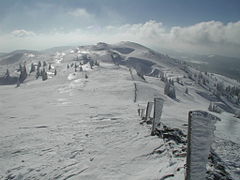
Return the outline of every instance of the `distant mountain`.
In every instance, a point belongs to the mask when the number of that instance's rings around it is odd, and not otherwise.
[[[222,75],[238,80],[240,80],[240,58],[232,57],[218,55],[212,54],[214,55],[203,55],[189,54],[181,52],[179,52],[171,50],[165,50],[163,51],[167,53],[173,57],[178,59],[183,60],[189,63],[195,67],[202,71],[206,71],[219,74]]]
[[[200,62],[201,63],[195,62],[191,62],[191,64],[198,68],[198,69],[202,71],[206,71],[215,73],[223,75],[228,77],[233,78],[237,80],[240,80],[240,58],[229,57],[216,55],[205,55],[201,56],[196,57],[196,60]]]
[[[0,57],[6,55],[4,54],[8,54],[6,53],[0,52]]]
[[[0,56],[0,65],[4,65],[13,64],[19,62],[24,55],[29,54],[34,54],[38,53],[37,51],[27,50],[17,50],[9,53],[5,53]]]
[[[55,47],[47,49],[45,49],[39,52],[46,53],[54,53],[58,51],[63,51],[73,48],[73,46],[58,46],[60,47]]]

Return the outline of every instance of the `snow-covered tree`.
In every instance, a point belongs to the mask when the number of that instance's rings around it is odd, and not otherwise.
[[[10,77],[10,74],[8,69],[7,69],[4,75],[5,80],[6,79]]]
[[[83,70],[82,66],[80,66],[79,71],[82,72]]]
[[[48,69],[50,71],[52,69],[51,64],[49,64]]]
[[[27,77],[27,72],[25,64],[23,67],[21,65],[20,75],[19,80],[21,84]]]
[[[94,63],[92,60],[88,63],[90,64],[90,68],[93,69]]]
[[[38,64],[38,68],[42,67],[41,66],[41,61],[39,61]]]
[[[35,67],[33,63],[31,63],[31,68],[29,73],[31,73],[35,71]]]
[[[37,69],[35,77],[36,77],[37,80],[40,75],[40,73],[39,69]]]
[[[209,111],[213,111],[213,103],[211,101],[208,108]]]
[[[100,63],[97,61],[95,61],[94,64],[96,66],[100,66]]]
[[[165,94],[173,99],[177,98],[176,97],[176,94],[174,85],[171,84],[171,80],[166,82],[165,81],[164,94]]]
[[[46,61],[43,61],[43,67],[46,67],[47,65]]]
[[[220,113],[221,113],[221,109],[215,104],[216,103],[210,102],[210,106],[209,104],[208,110],[213,112]]]
[[[46,70],[45,72],[45,68],[43,68],[42,73],[42,80],[44,81],[48,79],[48,76]]]
[[[164,94],[168,95],[170,87],[170,83],[167,81],[166,80],[164,90]]]

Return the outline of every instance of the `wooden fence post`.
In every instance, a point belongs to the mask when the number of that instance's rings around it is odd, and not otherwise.
[[[154,116],[152,124],[152,128],[151,135],[155,135],[156,129],[160,124],[160,121],[162,112],[163,104],[164,100],[161,98],[154,98]]]
[[[191,172],[190,168],[191,168],[190,164],[191,160],[191,129],[192,131],[191,126],[191,118],[192,112],[191,110],[188,114],[188,127],[187,142],[187,152],[186,167],[186,171],[185,180],[189,180],[191,179],[190,174],[190,170]]]
[[[206,171],[207,173],[206,165],[208,161],[208,157],[210,152],[210,148],[212,143],[214,139],[214,136],[215,124],[217,120],[221,120],[219,118],[207,112],[203,111],[190,111],[188,115],[188,131],[187,148],[187,152],[186,169],[185,180],[205,180],[206,178]]]
[[[148,102],[147,105],[145,118],[146,122],[150,117],[152,111],[153,103],[154,102]]]

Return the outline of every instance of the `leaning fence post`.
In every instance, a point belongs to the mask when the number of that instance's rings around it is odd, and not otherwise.
[[[152,128],[151,135],[155,135],[156,131],[156,128],[160,125],[161,113],[162,115],[163,101],[165,101],[161,98],[154,98],[154,116],[152,124]]]
[[[149,118],[152,110],[153,102],[148,102],[147,105],[145,118],[146,122]]]

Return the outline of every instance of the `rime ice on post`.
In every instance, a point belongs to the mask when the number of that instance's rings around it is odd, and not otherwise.
[[[210,148],[212,143],[214,139],[214,135],[215,125],[216,121],[221,119],[206,112],[202,111],[191,111],[193,112],[189,112],[188,127],[188,137],[187,158],[187,164],[186,175],[185,180],[205,180],[206,178],[206,165],[208,161],[208,157],[210,152]]]
[[[155,135],[155,131],[158,126],[160,125],[160,121],[162,112],[163,104],[164,100],[161,98],[154,98],[154,116],[152,126],[152,130],[151,135]]]
[[[141,109],[140,112],[140,117],[143,118],[144,117],[144,113],[145,109]]]
[[[151,111],[152,113],[153,102],[148,102],[146,111],[145,120],[148,120],[150,117]]]

